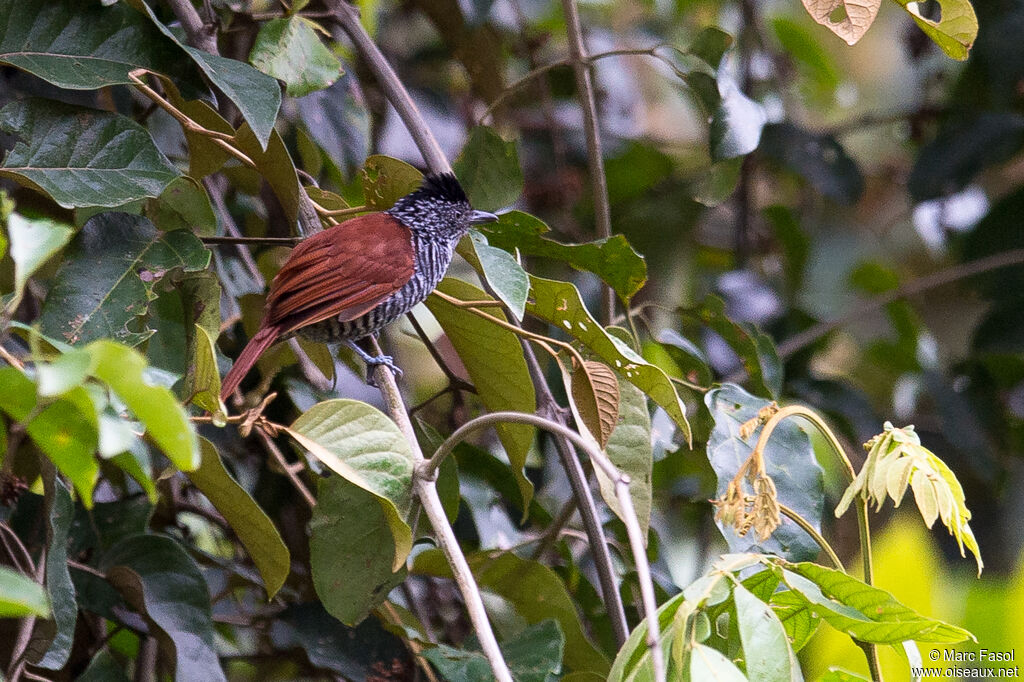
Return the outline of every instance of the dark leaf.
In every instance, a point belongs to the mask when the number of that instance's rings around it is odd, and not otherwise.
[[[453,164],[453,168],[475,209],[491,211],[509,206],[519,198],[523,188],[523,177],[515,142],[505,142],[494,129],[484,126],[478,126],[472,130],[463,150]]]
[[[796,173],[823,195],[836,201],[849,204],[855,203],[864,192],[864,179],[856,163],[833,136],[815,134],[788,123],[766,125],[762,132],[760,149],[763,154]]]
[[[526,628],[515,637],[504,643],[500,648],[514,679],[518,682],[554,682],[561,669],[562,652],[564,640],[557,621],[547,620]],[[488,682],[495,678],[485,655],[477,649],[458,649],[442,644],[423,652],[424,657],[431,662],[447,680],[462,682]]]
[[[35,666],[49,670],[60,670],[65,666],[72,649],[78,610],[75,590],[68,568],[68,537],[74,516],[74,504],[69,491],[59,476],[46,476],[43,481],[46,486],[46,505],[48,509],[46,571],[46,589],[49,596],[52,612],[52,621],[46,621],[34,632],[34,637],[41,637],[43,641],[33,641],[30,658]]]
[[[345,73],[330,88],[318,91],[296,100],[299,116],[307,133],[334,163],[338,164],[347,175],[351,175],[362,165],[368,154],[370,146],[370,117],[365,105],[359,83],[352,75]]]

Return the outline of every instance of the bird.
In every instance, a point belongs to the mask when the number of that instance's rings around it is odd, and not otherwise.
[[[496,214],[473,209],[461,184],[451,172],[426,174],[420,187],[397,200],[391,209],[365,214],[315,234],[298,243],[272,281],[259,327],[221,382],[221,401],[228,399],[261,355],[276,342],[300,335],[315,342],[348,344],[369,366],[384,365],[401,375],[390,356],[367,354],[354,342],[375,333],[416,306],[434,290],[450,265],[456,245],[472,226],[499,220]]]

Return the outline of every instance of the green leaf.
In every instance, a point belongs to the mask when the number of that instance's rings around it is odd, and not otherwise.
[[[796,564],[778,560],[784,583],[806,601],[810,607],[832,626],[858,640],[872,643],[897,645],[906,640],[921,642],[952,643],[975,639],[970,633],[959,627],[938,620],[925,617],[894,599],[888,592],[869,585],[840,571],[805,562]]]
[[[66,665],[72,649],[78,612],[75,589],[68,568],[68,538],[75,511],[70,492],[58,476],[52,475],[55,471],[49,467],[50,475],[45,475],[47,519],[46,589],[52,609],[52,621],[41,622],[35,632],[30,657],[33,665],[49,670],[60,670]],[[45,645],[45,650],[40,652],[41,645]]]
[[[799,664],[788,640],[786,630],[770,606],[739,584],[733,588],[738,629],[743,648],[746,674],[750,679],[779,681],[802,682],[803,678]]]
[[[556,621],[548,620],[526,628],[515,637],[508,640],[500,648],[514,679],[518,682],[553,682],[560,671],[564,641]],[[435,666],[446,679],[462,682],[489,682],[495,678],[485,655],[477,649],[458,649],[442,644],[436,647],[424,650],[422,655]]]
[[[767,116],[762,106],[742,93],[735,84],[726,85],[719,104],[712,117],[709,133],[711,160],[718,161],[743,156],[752,152],[757,148]]]
[[[220,329],[220,308],[221,288],[217,276],[212,272],[204,270],[185,274],[175,279],[174,288],[161,291],[158,297],[150,304],[147,326],[155,331],[146,344],[146,356],[151,364],[179,376],[185,376],[202,340],[196,331],[196,325],[202,327],[210,339],[216,339]]]
[[[298,214],[299,197],[302,190],[295,167],[287,148],[280,134],[272,129],[269,133],[269,141],[265,144],[256,137],[252,128],[246,123],[239,128],[234,139],[236,146],[252,160],[256,169],[268,183],[276,196],[289,221],[295,221]]]
[[[74,89],[97,89],[119,84],[131,84],[128,73],[139,68],[171,76],[192,96],[208,92],[196,68],[182,64],[180,47],[156,30],[142,15],[120,2],[104,8],[100,3],[84,3],[73,0],[0,0],[0,15],[6,19],[0,24],[0,61],[27,71],[61,88]]]
[[[130,682],[123,665],[116,660],[108,649],[101,649],[92,659],[86,669],[79,677],[75,678],[75,682]]]
[[[350,178],[362,165],[370,150],[370,114],[365,105],[358,79],[350,73],[344,73],[330,88],[310,94],[297,100],[298,113],[305,131],[331,161],[339,166],[346,178]]]
[[[699,643],[694,645],[691,651],[689,660],[690,678],[693,682],[702,682],[706,680],[713,680],[717,682],[747,682],[747,678],[735,665],[731,660],[715,649]]]
[[[228,472],[214,445],[204,438],[200,438],[201,460],[200,466],[186,475],[223,516],[246,550],[262,576],[268,597],[272,599],[287,579],[290,569],[290,554],[273,523],[262,509]]]
[[[807,644],[818,629],[821,619],[808,601],[792,590],[782,590],[770,595],[770,604],[785,628],[787,635],[791,641],[793,650],[798,652]]]
[[[221,383],[216,358],[214,341],[205,328],[198,324],[194,324],[194,335],[193,354],[185,379],[185,395],[197,406],[211,413],[227,412],[220,400],[220,389]]]
[[[708,296],[702,305],[687,311],[685,315],[694,317],[720,336],[738,355],[756,391],[774,397],[778,396],[782,388],[782,366],[773,342],[770,337],[751,325],[734,322],[725,316],[725,303],[717,296]]]
[[[614,338],[596,322],[584,305],[575,286],[569,283],[543,279],[531,276],[531,289],[534,300],[526,307],[529,313],[544,320],[581,342],[622,377],[640,389],[667,412],[689,442],[691,438],[691,430],[685,414],[685,408],[667,375],[659,368],[648,363],[624,343]]]
[[[578,270],[591,272],[615,290],[624,301],[629,301],[635,293],[643,287],[647,280],[647,272],[645,260],[629,244],[623,235],[615,235],[609,238],[583,244],[565,244],[540,236],[550,228],[541,220],[529,214],[519,211],[510,211],[501,215],[497,222],[481,226],[480,231],[487,235],[489,244],[511,252],[518,250],[524,255],[551,258],[564,262]]]
[[[492,128],[485,126],[477,126],[470,132],[469,137],[459,156],[453,164],[454,171],[466,192],[472,206],[477,209],[491,211],[506,207],[514,203],[521,195],[524,183],[515,142],[507,142]]]
[[[646,682],[653,679],[653,666],[651,658],[651,651],[646,642],[648,631],[648,623],[645,617],[636,626],[625,643],[620,649],[614,661],[608,676],[608,682]],[[681,608],[690,608],[685,593],[681,592],[659,606],[657,613],[662,651],[666,655],[670,653],[669,647],[677,631],[672,627]]]
[[[43,408],[26,426],[26,431],[36,445],[46,454],[56,467],[70,479],[80,496],[85,507],[92,508],[92,494],[99,476],[99,464],[94,455],[98,445],[97,420],[94,406],[84,388],[76,388],[60,399]]]
[[[0,566],[0,618],[18,618],[31,615],[45,618],[50,616],[50,607],[46,592],[43,587],[28,577],[6,567]]]
[[[605,447],[607,456],[617,468],[630,476],[630,494],[643,537],[647,538],[652,502],[652,478],[653,456],[651,437],[651,423],[646,396],[642,391],[618,376],[619,403],[618,408],[618,421]],[[595,470],[602,497],[618,517],[623,516],[613,483],[598,466]]]
[[[65,208],[92,206],[115,207],[139,199],[158,196],[180,173],[156,146],[146,129],[126,116],[37,98],[11,102],[0,111],[0,129],[16,135],[24,141],[16,143],[0,168],[0,176],[14,179],[48,195]]]
[[[820,529],[824,495],[822,471],[816,460],[808,434],[791,418],[779,424],[772,433],[764,452],[766,471],[776,486],[779,503],[793,509],[816,528]],[[714,420],[714,427],[707,444],[707,456],[718,478],[717,496],[723,495],[739,468],[751,453],[760,433],[760,428],[747,439],[740,437],[740,426],[757,417],[759,411],[771,402],[751,395],[738,386],[726,384],[708,392],[705,397],[705,403]],[[768,540],[759,542],[754,533],[739,538],[732,527],[715,520],[732,552],[767,552],[799,560],[816,558],[821,548],[810,536],[788,519],[784,518],[782,524]]]
[[[511,603],[522,618],[529,624],[536,624],[552,618],[557,621],[565,638],[564,664],[576,670],[604,673],[609,669],[607,659],[595,646],[583,630],[576,607],[561,580],[553,570],[537,562],[524,559],[508,552],[495,556],[484,552],[466,557],[480,587],[502,597]],[[417,555],[413,567],[413,573],[450,577],[451,572],[440,550],[432,549]]]
[[[6,227],[10,245],[9,252],[14,265],[14,287],[13,298],[7,305],[8,310],[14,310],[22,298],[28,279],[47,261],[71,240],[74,233],[69,227],[46,218],[31,219],[12,212],[7,219]]]
[[[394,554],[392,558],[392,570],[396,571],[404,564],[412,545],[411,530],[406,521],[411,507],[412,491],[413,454],[403,434],[389,417],[366,403],[348,399],[337,399],[318,403],[301,415],[286,432],[304,448],[333,471],[352,483],[375,495],[382,503],[394,540]]]
[[[339,476],[320,479],[316,503],[310,523],[310,561],[314,586],[327,612],[347,625],[354,626],[386,599],[390,591],[406,578],[405,564],[397,565],[398,547],[392,531],[386,501]]]
[[[407,163],[394,158],[381,155],[373,155],[366,159],[361,175],[364,198],[367,207],[374,210],[386,210],[391,208],[397,200],[415,190],[421,185],[423,177],[419,170]]]
[[[473,251],[459,252],[482,273],[499,299],[509,308],[516,320],[521,320],[525,311],[525,307],[529,292],[529,279],[527,273],[514,257],[506,251],[489,245],[486,237],[477,231],[471,231],[470,236]]]
[[[843,669],[832,667],[827,673],[819,677],[817,682],[870,682],[869,678],[863,676]]]
[[[433,295],[424,302],[445,332],[466,368],[481,400],[490,412],[509,410],[530,413],[536,412],[536,396],[520,342],[514,334],[476,315],[468,310],[456,307]],[[518,424],[499,424],[496,429],[508,457],[522,497],[524,513],[528,508],[533,495],[533,486],[523,472],[527,455],[534,439],[534,427]],[[483,291],[463,281],[446,277],[437,287],[438,291],[462,300],[490,300]],[[506,320],[500,310],[487,308],[487,314]]]
[[[145,425],[147,434],[175,466],[184,471],[192,471],[200,465],[201,459],[196,435],[185,411],[167,388],[152,385],[145,376],[146,360],[136,351],[108,340],[100,340],[90,344],[83,349],[91,358],[90,374],[108,385],[135,416],[140,421]]]
[[[734,42],[733,37],[715,26],[703,28],[687,48],[687,52],[701,59],[714,69],[718,68],[722,58]]]
[[[331,51],[324,46],[309,20],[297,15],[271,20],[261,26],[249,56],[250,63],[261,71],[284,82],[288,96],[299,97],[328,87],[338,79],[342,72],[341,64]]]
[[[197,680],[216,682],[225,680],[216,649],[208,586],[198,568],[183,548],[171,538],[158,535],[132,535],[120,541],[103,554],[100,568],[129,604],[140,613],[145,615],[149,624],[159,636],[157,641],[170,648],[175,665],[175,680],[182,682]]]
[[[707,386],[711,384],[712,379],[707,357],[702,349],[694,343],[671,328],[667,328],[660,331],[657,336],[657,341],[682,372],[683,377],[694,383],[698,383],[703,386]]]
[[[216,234],[217,222],[210,199],[204,187],[196,180],[187,176],[180,176],[170,183],[157,198],[147,200],[145,206],[145,214],[161,232],[169,232],[181,229],[192,231],[200,235],[209,236]]]
[[[974,10],[969,0],[938,0],[941,10],[941,20],[936,22],[922,16],[916,2],[909,0],[894,0],[909,13],[920,28],[927,35],[951,58],[961,61],[966,60],[978,32],[978,21]]]
[[[739,180],[743,162],[741,157],[722,160],[712,163],[705,173],[694,182],[692,192],[694,200],[705,206],[715,207],[727,200],[734,192]]]
[[[132,332],[125,326],[146,312],[153,293],[154,283],[176,267],[189,272],[206,269],[211,254],[193,234],[183,230],[162,234],[144,217],[120,213],[103,213],[91,218],[73,241],[44,303],[39,326],[44,333],[74,345],[109,336],[134,346],[149,335],[145,332]]]

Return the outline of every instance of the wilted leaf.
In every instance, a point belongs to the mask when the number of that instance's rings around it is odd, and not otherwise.
[[[412,497],[413,456],[408,442],[390,418],[372,406],[356,400],[338,399],[318,403],[301,415],[287,431],[303,448],[329,468],[352,483],[375,495],[383,504],[396,546],[392,558],[392,571],[403,565],[412,545],[411,531],[407,523]]]
[[[527,311],[577,339],[602,360],[615,370],[617,374],[642,390],[667,412],[689,441],[691,437],[690,427],[685,415],[685,408],[667,375],[659,368],[648,363],[623,342],[613,338],[594,319],[584,305],[575,286],[569,283],[543,279],[531,276],[531,289],[534,301],[528,304]]]
[[[11,102],[0,111],[0,128],[22,138],[5,157],[0,173],[47,194],[65,208],[91,206],[116,207],[138,199],[158,196],[180,173],[156,146],[145,128],[125,116],[37,98]]]
[[[453,163],[454,172],[465,190],[472,206],[476,209],[491,211],[509,206],[520,197],[523,187],[523,178],[515,142],[506,142],[492,127],[478,126],[471,131],[468,139],[459,156]]]
[[[571,393],[573,401],[586,427],[604,450],[619,418],[619,387],[616,375],[607,365],[596,361],[584,360],[582,367],[576,367],[572,374]]]
[[[391,529],[385,500],[339,476],[320,480],[316,504],[310,524],[310,560],[314,586],[327,612],[350,627],[356,625],[387,598],[390,591],[407,577],[403,559],[397,562],[400,549]]]
[[[100,568],[131,606],[145,616],[151,627],[164,637],[157,640],[169,646],[175,662],[175,681],[180,682],[199,680],[214,682],[225,680],[216,650],[208,587],[196,564],[181,546],[169,537],[158,535],[131,535],[104,552]]]
[[[651,440],[651,423],[646,396],[640,389],[617,376],[619,398],[618,409],[618,418],[605,448],[607,456],[617,468],[630,476],[630,495],[643,537],[647,539],[652,499],[652,476],[653,456]],[[603,499],[618,517],[623,517],[614,484],[599,467],[595,467],[595,472]]]
[[[851,45],[857,43],[874,21],[881,5],[881,0],[803,0],[804,7],[815,21],[824,26]]]
[[[614,235],[606,239],[582,244],[565,244],[540,236],[550,229],[543,221],[529,214],[518,211],[510,211],[501,215],[497,222],[480,226],[480,231],[487,235],[489,244],[513,252],[518,249],[523,255],[551,258],[565,262],[577,270],[592,272],[613,288],[623,301],[628,301],[647,281],[646,263],[622,235]]]
[[[336,81],[341,73],[341,65],[337,58],[324,46],[316,32],[311,21],[298,15],[292,15],[288,17],[270,20],[261,25],[248,60],[259,70],[284,82],[289,96],[298,97],[326,88]]]
[[[247,551],[262,576],[269,600],[273,598],[288,577],[290,569],[290,554],[273,523],[262,509],[227,471],[214,445],[204,438],[200,438],[201,462],[199,467],[187,474],[188,478],[221,514]]]
[[[425,303],[445,332],[466,368],[481,400],[490,411],[510,410],[531,413],[537,409],[534,389],[519,340],[514,334],[466,310],[452,305],[435,296],[429,296]],[[534,440],[534,427],[518,424],[499,424],[496,429],[507,454],[523,500],[523,509],[528,510],[534,488],[523,472],[527,454]],[[462,300],[486,300],[491,299],[483,291],[461,280],[446,278],[436,288],[441,292]],[[505,320],[503,313],[493,308],[485,308],[488,314]]]
[[[211,254],[194,235],[182,230],[162,235],[146,218],[122,213],[102,213],[90,219],[73,241],[44,303],[39,323],[43,332],[73,345],[105,337],[114,338],[135,346],[147,337],[148,333],[131,331],[125,326],[147,311],[154,283],[176,267],[190,272],[205,269]]]

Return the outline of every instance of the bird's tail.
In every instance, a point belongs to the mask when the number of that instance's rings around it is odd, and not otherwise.
[[[260,328],[247,344],[228,373],[223,379],[221,385],[221,400],[225,401],[235,390],[263,352],[276,342],[282,330],[276,326],[269,326]]]

